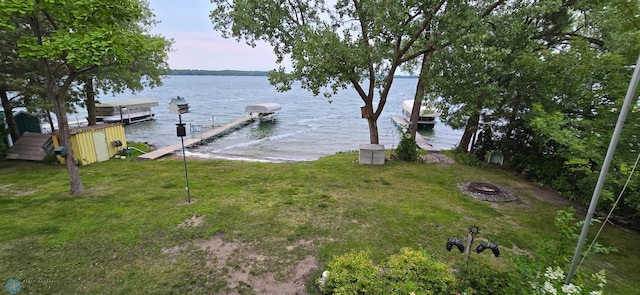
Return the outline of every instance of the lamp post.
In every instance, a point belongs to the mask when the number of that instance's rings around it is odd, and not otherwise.
[[[185,177],[187,197],[188,197],[188,203],[190,203],[190,196],[188,176],[184,144],[184,140],[183,139],[186,134],[186,128],[184,123],[182,123],[181,114],[190,112],[188,104],[185,99],[179,97],[171,99],[169,105],[169,109],[171,114],[178,114],[179,118],[179,122],[176,127],[177,136],[181,138],[184,171]]]

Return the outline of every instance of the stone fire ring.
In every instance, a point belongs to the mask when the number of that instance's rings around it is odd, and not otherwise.
[[[518,200],[514,191],[507,187],[488,183],[478,182],[464,182],[462,183],[458,183],[457,186],[460,191],[473,198],[478,200],[490,202],[510,202]]]

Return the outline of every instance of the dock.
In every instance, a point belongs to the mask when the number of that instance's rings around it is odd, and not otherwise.
[[[433,152],[439,152],[432,145],[428,143],[424,137],[418,133],[416,133],[416,138],[415,138],[417,146],[421,149],[426,151]],[[406,127],[410,124],[405,119],[400,117],[394,116],[392,116],[392,119],[396,124],[400,126]]]
[[[43,161],[49,152],[53,151],[53,146],[52,135],[48,134],[25,132],[22,135],[9,150],[7,155],[7,159],[38,161]]]
[[[189,147],[203,143],[211,138],[219,136],[224,134],[232,130],[245,125],[252,121],[254,117],[250,115],[250,116],[243,117],[221,126],[217,128],[201,133],[198,138],[184,139],[184,146]],[[136,158],[139,160],[154,160],[176,151],[182,148],[182,143],[178,141],[178,143],[165,147],[157,149],[157,150],[141,155]]]

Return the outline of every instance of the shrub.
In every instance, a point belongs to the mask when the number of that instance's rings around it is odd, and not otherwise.
[[[509,283],[509,277],[507,272],[492,265],[483,259],[475,259],[464,269],[455,272],[456,278],[459,283],[459,289],[464,290],[464,294],[470,295],[475,294],[491,294],[495,295],[506,294],[512,294],[504,291],[504,289]]]
[[[323,294],[420,294],[450,294],[456,285],[455,278],[451,273],[448,266],[436,260],[420,251],[403,248],[401,253],[390,257],[379,266],[372,262],[367,252],[354,252],[335,258],[328,266],[329,273],[322,287]]]
[[[564,273],[561,269],[568,269],[578,239],[582,221],[575,222],[575,209],[570,207],[565,210],[558,211],[555,220],[555,225],[558,233],[549,240],[539,244],[535,256],[524,255],[516,256],[513,260],[516,271],[510,279],[509,286],[505,290],[522,294],[537,294],[544,293],[571,294],[578,289],[584,294],[599,294],[606,282],[604,271],[593,274],[578,270],[573,279],[572,287],[564,286]],[[595,242],[591,253],[601,253],[606,254],[617,251],[614,247],[607,247]]]
[[[9,148],[7,140],[8,131],[3,127],[4,123],[1,119],[0,121],[0,161],[5,160],[8,153]]]
[[[457,151],[454,155],[456,162],[466,164],[470,166],[481,167],[488,167],[488,163],[487,163],[473,154],[470,154],[466,152],[461,152]]]
[[[418,157],[418,148],[415,139],[409,134],[403,133],[397,148],[396,149],[396,154],[398,159],[402,161],[408,161],[413,162],[417,161]]]
[[[371,259],[368,252],[361,251],[349,253],[345,255],[337,257],[328,265],[329,274],[323,287],[324,294],[381,294],[381,289],[379,277],[380,275],[378,268]]]
[[[455,278],[451,273],[448,266],[440,262],[420,251],[403,248],[400,254],[394,255],[389,258],[386,264],[386,268],[383,276],[389,288],[387,294],[409,294],[414,291],[417,294],[447,294],[452,290],[455,285]]]

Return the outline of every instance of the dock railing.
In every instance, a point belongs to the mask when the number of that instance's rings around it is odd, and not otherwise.
[[[191,122],[189,123],[191,138],[197,138],[198,134],[200,139],[203,139],[203,134],[206,132],[222,126],[224,125],[222,124],[216,124],[215,120],[215,116],[211,115],[211,122],[203,123],[195,123]]]

